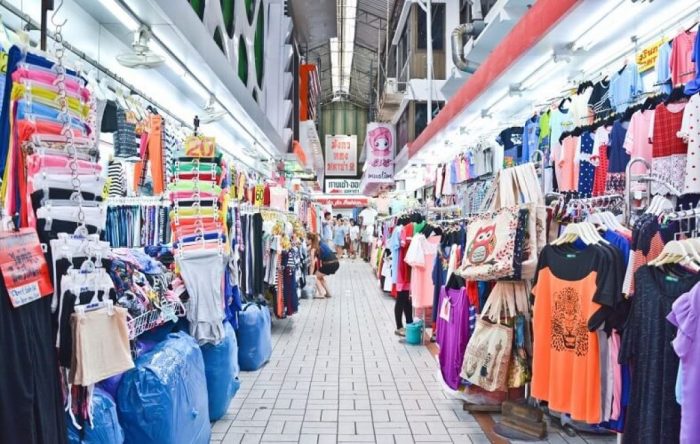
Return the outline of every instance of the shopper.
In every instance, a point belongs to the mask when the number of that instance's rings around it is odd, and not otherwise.
[[[360,237],[360,228],[357,224],[354,219],[350,219],[349,237],[350,243],[350,249],[349,247],[351,258],[354,259],[359,252],[360,247],[359,243]]]
[[[314,259],[312,262],[312,273],[316,278],[318,298],[332,297],[325,277],[336,273],[339,268],[339,262],[336,255],[331,247],[325,242],[320,241],[318,235],[314,233],[309,233],[307,237],[309,244],[314,255]]]
[[[324,219],[322,222],[321,240],[329,243],[333,241],[333,229],[334,221],[330,212],[326,211],[324,214]]]
[[[345,253],[345,241],[349,230],[342,219],[339,219],[334,231],[334,241],[336,252],[337,258],[343,257]]]
[[[361,228],[361,245],[362,249],[361,254],[362,258],[366,261],[370,261],[370,245],[374,231],[374,224],[376,219],[377,213],[376,209],[369,207],[365,207],[360,213],[359,216]]]

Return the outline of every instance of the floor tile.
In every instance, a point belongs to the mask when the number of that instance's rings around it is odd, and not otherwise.
[[[334,297],[324,300],[301,300],[298,313],[285,320],[273,320],[272,334],[273,350],[270,363],[255,372],[241,372],[241,388],[232,402],[225,417],[213,424],[212,443],[239,444],[270,442],[295,442],[303,444],[316,444],[357,442],[366,443],[409,444],[415,442],[453,442],[462,444],[490,442],[473,416],[463,411],[461,402],[445,395],[438,380],[437,360],[426,347],[409,345],[393,334],[395,328],[393,310],[394,300],[380,291],[373,273],[366,263],[358,261],[341,261],[340,271],[329,279]],[[552,443],[566,442],[559,431],[551,430]]]

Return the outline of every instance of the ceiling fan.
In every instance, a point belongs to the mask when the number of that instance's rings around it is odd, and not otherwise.
[[[203,109],[204,113],[199,117],[201,123],[203,124],[212,123],[221,120],[228,112],[218,107],[215,97],[211,95],[207,104]]]

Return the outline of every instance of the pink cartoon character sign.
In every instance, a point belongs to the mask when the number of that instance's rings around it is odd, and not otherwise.
[[[392,132],[387,126],[379,126],[368,132],[370,147],[375,158],[387,157],[391,155],[393,144],[393,137]]]
[[[393,177],[393,165],[395,142],[395,137],[393,127],[389,124],[373,122],[368,124],[366,142],[368,151],[366,178],[370,181],[380,183],[391,181]]]

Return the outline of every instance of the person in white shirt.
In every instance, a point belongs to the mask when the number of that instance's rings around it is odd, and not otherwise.
[[[378,211],[370,207],[365,207],[359,214],[360,223],[362,227],[361,242],[361,256],[365,261],[369,261],[370,253],[370,244],[374,229],[374,225]]]
[[[349,232],[350,246],[350,252],[351,258],[355,258],[359,251],[360,245],[359,246],[360,236],[360,227],[356,223],[354,219],[350,219],[350,228]]]

